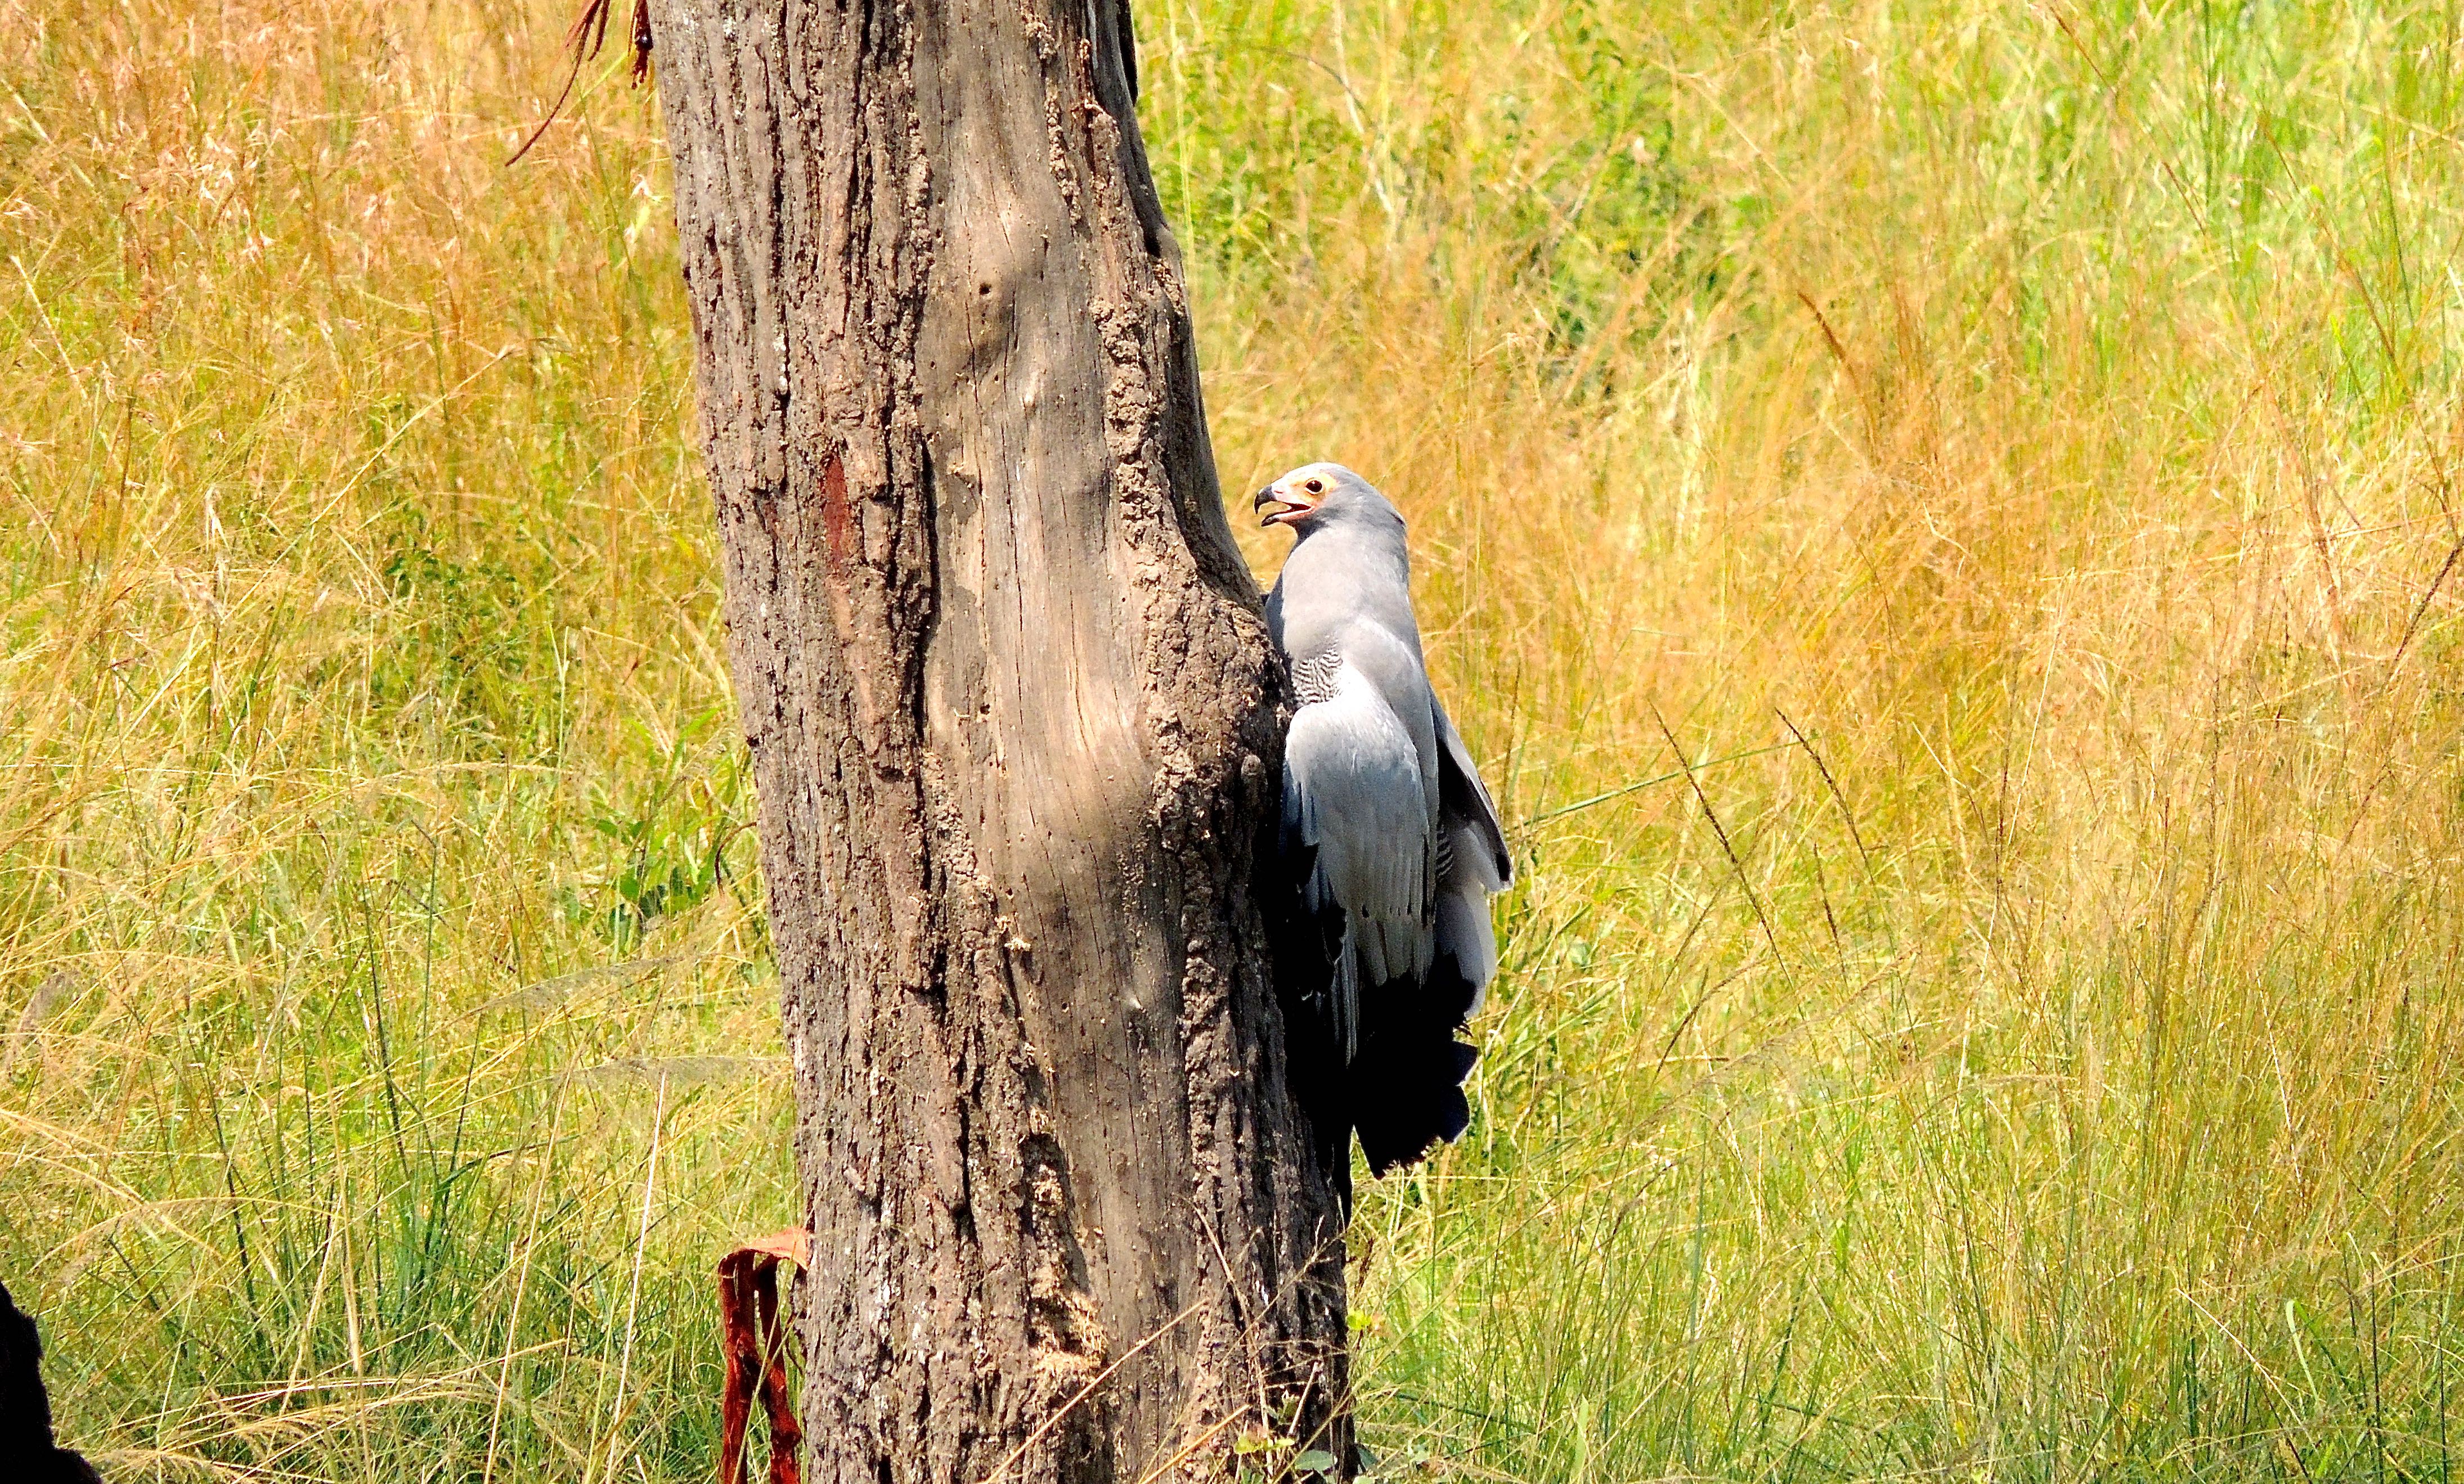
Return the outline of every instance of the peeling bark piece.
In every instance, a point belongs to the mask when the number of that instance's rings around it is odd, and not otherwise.
[[[781,1314],[777,1273],[781,1258],[802,1264],[807,1252],[806,1233],[796,1231],[730,1252],[718,1264],[725,1375],[722,1412],[720,1484],[743,1484],[751,1408],[758,1390],[770,1429],[769,1484],[801,1484],[797,1459],[803,1434],[789,1398],[785,1365],[786,1339]]]

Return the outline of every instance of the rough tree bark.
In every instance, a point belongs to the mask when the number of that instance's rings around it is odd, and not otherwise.
[[[651,17],[696,340],[703,437],[725,554],[730,654],[760,801],[759,829],[800,1108],[799,1160],[817,1240],[800,1308],[814,1475],[849,1484],[1220,1477],[1239,1437],[1259,1429],[1348,1458],[1339,1169],[1293,1099],[1252,866],[1272,804],[1285,682],[1222,512],[1203,419],[1182,278],[1137,134],[1125,0],[652,0]]]

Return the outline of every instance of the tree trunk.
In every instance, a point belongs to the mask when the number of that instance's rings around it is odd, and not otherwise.
[[[1136,130],[1126,0],[653,0],[652,22],[697,348],[705,452],[724,546],[730,656],[758,785],[762,855],[799,1102],[799,1158],[816,1240],[800,1309],[814,1476],[847,1484],[1218,1477],[1244,1433],[1348,1455],[1339,1158],[1295,1102],[1252,868],[1272,818],[1285,681],[1223,515],[1205,430],[1183,282]]]

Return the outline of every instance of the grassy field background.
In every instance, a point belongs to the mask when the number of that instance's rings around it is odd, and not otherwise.
[[[1150,2],[1140,5],[1147,130],[1192,269],[1225,487],[1330,456],[1369,472],[1414,519],[1424,628],[1522,857],[1467,1142],[1365,1197],[1356,1260],[1366,1435],[1392,1475],[1503,1479],[2450,1479],[2464,1334],[2464,38],[2454,6]],[[0,1273],[46,1318],[64,1429],[121,1479],[672,1480],[708,1476],[719,1377],[707,1274],[717,1251],[792,1217],[774,997],[715,621],[715,555],[690,434],[689,348],[654,105],[605,60],[520,167],[500,167],[557,83],[558,8],[501,0],[0,0]]]

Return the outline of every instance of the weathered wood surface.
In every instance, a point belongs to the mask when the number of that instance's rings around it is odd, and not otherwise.
[[[652,24],[695,332],[705,448],[725,554],[730,654],[759,795],[762,851],[800,1105],[800,1157],[817,1239],[800,1307],[813,1478],[848,1483],[1219,1476],[1235,1439],[1255,1423],[1347,1456],[1339,1180],[1292,1100],[1251,865],[1272,810],[1284,683],[1222,513],[1204,426],[1183,283],[1135,125],[1126,10],[1117,4],[653,0]]]

